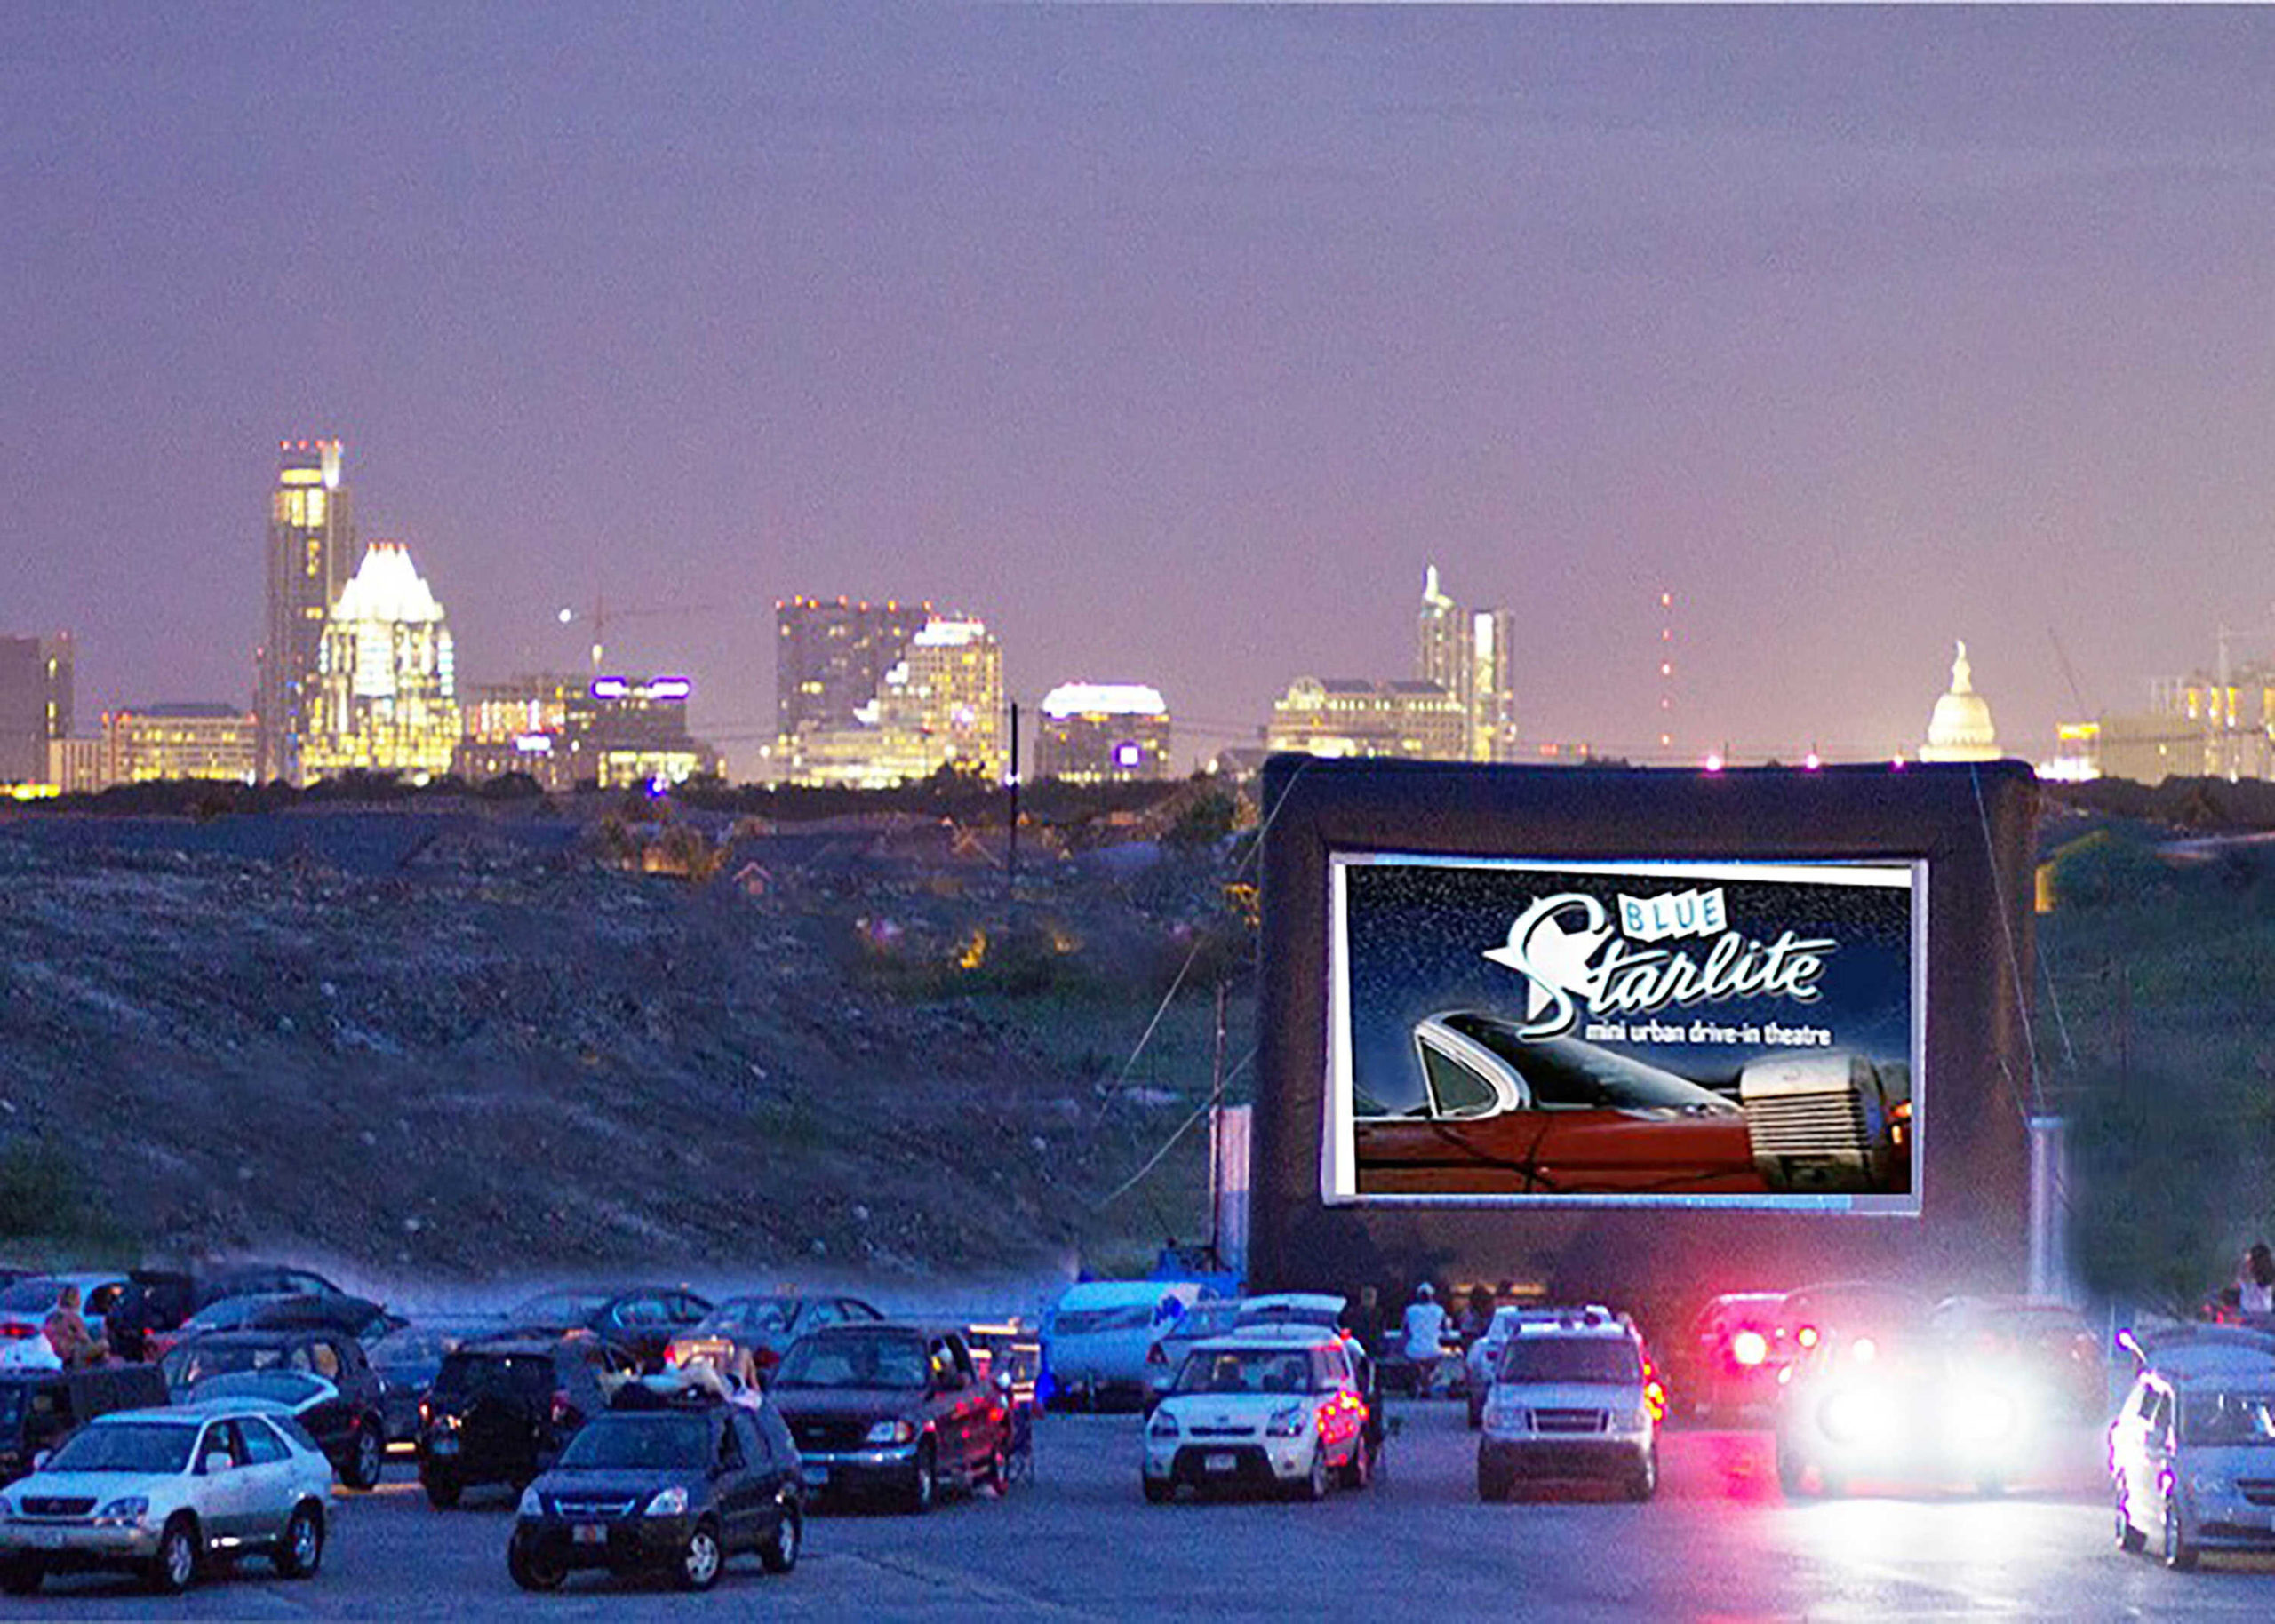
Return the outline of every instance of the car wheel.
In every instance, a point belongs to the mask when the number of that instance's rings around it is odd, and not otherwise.
[[[1315,1503],[1323,1501],[1328,1495],[1331,1482],[1324,1448],[1323,1445],[1315,1447],[1307,1475],[1299,1486],[1299,1493],[1304,1499]]]
[[[681,1557],[677,1576],[682,1588],[690,1591],[706,1591],[716,1583],[724,1562],[718,1532],[709,1522],[698,1523],[690,1535]]]
[[[1626,1485],[1627,1499],[1639,1502],[1650,1501],[1655,1495],[1658,1479],[1658,1459],[1655,1443],[1645,1455],[1640,1464],[1631,1476]]]
[[[1145,1501],[1150,1504],[1166,1504],[1174,1498],[1175,1485],[1171,1480],[1156,1478],[1141,1474],[1141,1486]]]
[[[545,1554],[533,1544],[516,1538],[509,1542],[507,1559],[509,1574],[519,1588],[531,1591],[554,1591],[561,1587],[566,1576],[565,1566]]]
[[[765,1572],[776,1574],[788,1573],[794,1567],[802,1545],[802,1517],[797,1507],[786,1505],[773,1536],[760,1548],[760,1558]]]
[[[0,1566],[0,1590],[12,1596],[31,1596],[39,1589],[45,1575],[44,1561],[36,1556],[17,1556]]]
[[[938,1492],[937,1463],[933,1443],[928,1438],[920,1445],[913,1472],[904,1492],[904,1509],[914,1514],[921,1514],[930,1509],[936,1501]]]
[[[2197,1565],[2199,1552],[2193,1541],[2189,1538],[2177,1495],[2167,1495],[2164,1518],[2162,1559],[2167,1568],[2178,1571],[2191,1569]]]
[[[1365,1440],[1362,1437],[1353,1440],[1350,1459],[1342,1469],[1342,1483],[1345,1487],[1361,1491],[1369,1486],[1372,1477],[1372,1462]]]
[[[283,1537],[272,1558],[279,1574],[291,1580],[314,1576],[320,1564],[325,1540],[321,1516],[313,1506],[304,1504],[295,1509],[286,1524]]]
[[[2120,1478],[2114,1485],[2115,1542],[2121,1551],[2135,1553],[2144,1550],[2146,1544],[2146,1534],[2134,1524],[2129,1516],[2123,1483]]]
[[[384,1469],[385,1449],[383,1438],[378,1429],[367,1424],[356,1429],[346,1469],[341,1473],[343,1484],[354,1490],[367,1491],[377,1486]]]
[[[194,1522],[186,1516],[177,1516],[165,1525],[148,1573],[154,1588],[164,1594],[179,1594],[187,1589],[197,1576],[200,1555],[198,1536]]]
[[[437,1509],[451,1509],[460,1502],[464,1485],[456,1479],[436,1475],[422,1477],[422,1484],[430,1504]]]

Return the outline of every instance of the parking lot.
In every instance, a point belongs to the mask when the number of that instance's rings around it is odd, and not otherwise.
[[[161,1600],[119,1579],[55,1580],[38,1599],[0,1603],[0,1616],[239,1618],[320,1616],[682,1617],[778,1609],[830,1619],[1153,1616],[1398,1618],[1508,1615],[1597,1618],[2263,1617],[2275,1611],[2275,1562],[2214,1558],[2201,1572],[2178,1575],[2113,1549],[2091,1429],[2063,1437],[2044,1481],[1993,1501],[1914,1485],[1866,1484],[1840,1501],[1788,1504],[1779,1492],[1767,1434],[1684,1429],[1665,1436],[1659,1498],[1641,1506],[1577,1490],[1530,1494],[1510,1505],[1479,1504],[1473,1483],[1474,1443],[1456,1405],[1394,1403],[1396,1431],[1382,1480],[1317,1506],[1265,1501],[1145,1504],[1138,1493],[1135,1416],[1051,1415],[1038,1422],[1034,1474],[1003,1500],[952,1501],[925,1517],[855,1512],[817,1515],[798,1571],[773,1579],[744,1558],[705,1596],[587,1575],[555,1596],[525,1596],[513,1588],[503,1559],[512,1500],[495,1491],[446,1514],[429,1508],[401,1460],[376,1493],[336,1496],[336,1536],[317,1579],[286,1584],[256,1560],[177,1599]]]

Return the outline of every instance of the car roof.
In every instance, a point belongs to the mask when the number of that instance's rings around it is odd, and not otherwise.
[[[1236,1308],[1241,1313],[1285,1310],[1315,1312],[1340,1313],[1347,1305],[1348,1299],[1339,1294],[1295,1292],[1252,1295],[1237,1300]]]
[[[349,1331],[340,1326],[291,1325],[268,1327],[251,1326],[210,1331],[180,1344],[178,1348],[223,1349],[236,1347],[264,1347],[285,1345],[318,1337],[351,1341],[355,1340]]]
[[[842,1321],[816,1328],[805,1334],[817,1339],[858,1334],[874,1334],[881,1332],[901,1333],[929,1337],[952,1333],[968,1341],[966,1331],[960,1325],[899,1318],[884,1318],[877,1320]]]
[[[1197,1342],[1191,1351],[1199,1353],[1277,1349],[1282,1351],[1340,1347],[1343,1341],[1337,1333],[1321,1327],[1296,1325],[1274,1325],[1242,1327],[1228,1334],[1210,1337]]]
[[[1100,1280],[1077,1283],[1067,1287],[1056,1302],[1056,1308],[1098,1308],[1154,1304],[1174,1295],[1189,1301],[1200,1294],[1201,1287],[1194,1282],[1149,1280]]]

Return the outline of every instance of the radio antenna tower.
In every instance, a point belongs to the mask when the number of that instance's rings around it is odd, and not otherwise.
[[[1661,626],[1659,645],[1658,750],[1662,758],[1671,760],[1673,752],[1674,663],[1672,598],[1671,592],[1663,590],[1659,596]]]

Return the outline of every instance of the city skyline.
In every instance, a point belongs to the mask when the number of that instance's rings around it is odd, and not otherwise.
[[[569,8],[545,27],[430,9],[369,36],[303,8],[259,6],[205,20],[149,6],[12,18],[0,42],[1,195],[25,228],[0,255],[22,351],[0,392],[0,597],[11,629],[76,632],[83,713],[178,698],[249,698],[268,442],[316,434],[347,442],[361,533],[406,538],[451,602],[472,677],[579,667],[588,632],[555,612],[607,599],[611,665],[690,671],[738,768],[772,731],[771,604],[802,593],[971,605],[1002,636],[1012,697],[1083,677],[1156,682],[1177,709],[1179,755],[1242,742],[1291,679],[1401,673],[1423,568],[1517,617],[1510,678],[1524,735],[1648,755],[1659,731],[1660,593],[1672,593],[1680,650],[1673,751],[1875,752],[1917,743],[1959,637],[2016,750],[2042,753],[2061,720],[2140,708],[2150,682],[2199,666],[2220,626],[2247,657],[2275,646],[2268,608],[2243,587],[2265,545],[2275,156],[2259,106],[2275,55],[2275,19],[2227,12],[963,9],[866,15],[814,7],[656,19]]]

